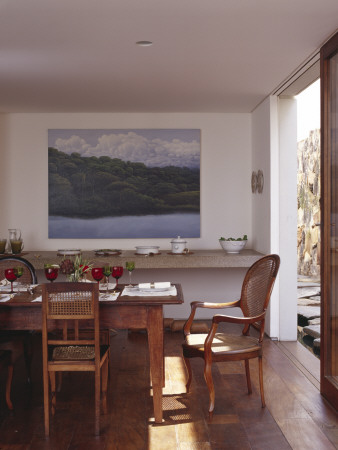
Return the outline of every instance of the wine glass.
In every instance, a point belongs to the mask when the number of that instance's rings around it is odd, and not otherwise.
[[[23,270],[24,271],[23,267],[19,266],[14,268],[15,272],[15,274],[18,280],[23,274]],[[21,284],[22,283],[18,282],[17,287],[18,292],[20,292],[20,288]]]
[[[129,285],[126,287],[133,287],[133,285],[131,283],[132,272],[135,268],[135,262],[133,261],[127,261],[126,264],[126,269],[128,270],[129,274]]]
[[[98,283],[99,284],[101,280],[102,280],[104,276],[103,272],[103,268],[101,267],[93,267],[91,271],[91,273],[93,277],[93,279],[97,281]]]
[[[45,270],[44,268],[46,279],[52,282],[58,277],[58,271],[59,267],[55,265],[52,265],[49,264],[45,265]]]
[[[5,269],[5,276],[7,280],[11,282],[11,290],[10,292],[11,294],[14,293],[13,287],[13,283],[17,278],[16,274],[15,273],[15,269],[13,268],[8,268],[10,269]]]
[[[103,273],[106,278],[106,282],[107,286],[106,293],[104,296],[104,298],[108,298],[109,279],[109,277],[112,273],[112,269],[111,266],[104,266],[103,269]]]
[[[118,289],[118,279],[122,276],[123,272],[123,267],[121,266],[114,266],[112,269],[112,275],[116,280],[116,284],[115,289]]]

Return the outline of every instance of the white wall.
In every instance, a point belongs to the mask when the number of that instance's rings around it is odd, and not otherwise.
[[[80,248],[84,249],[107,248],[133,249],[137,245],[148,243],[159,245],[163,249],[169,249],[172,236],[166,239],[142,240],[138,239],[108,240],[74,240],[48,239],[48,220],[47,133],[50,128],[192,128],[201,129],[201,237],[197,239],[188,239],[189,249],[219,249],[218,237],[224,236],[248,234],[249,240],[248,246],[252,248],[251,193],[251,114],[138,114],[10,114],[0,116],[0,141],[1,157],[6,169],[5,174],[0,179],[0,188],[1,212],[0,227],[0,233],[7,237],[7,228],[22,228],[25,250],[56,250],[60,248]],[[245,272],[241,269],[227,269],[223,270],[192,271],[188,270],[176,271],[157,271],[152,274],[152,279],[169,280],[182,283],[185,297],[185,305],[174,310],[169,307],[165,313],[167,317],[186,318],[190,301],[203,299],[211,301],[237,299]],[[140,276],[142,282],[147,275],[143,272],[135,270],[135,282]]]
[[[278,193],[279,179],[278,174],[279,168],[278,157],[279,153],[278,142],[278,115],[276,98],[270,96],[256,108],[252,115],[252,170],[257,172],[259,169],[263,171],[264,177],[264,185],[263,192],[252,194],[252,216],[254,243],[254,247],[259,251],[263,253],[279,253],[279,210],[278,205],[279,197]],[[279,310],[278,279],[277,279],[270,302],[269,308],[267,314],[266,331],[269,336],[275,338],[279,338]]]
[[[253,244],[256,249],[263,253],[270,253],[270,241],[271,237],[270,228],[271,219],[270,196],[270,102],[267,98],[252,114],[252,171],[262,170],[264,177],[264,185],[262,194],[257,193],[251,194],[252,210],[252,232],[254,237]]]
[[[8,153],[6,150],[8,147],[7,141],[8,129],[6,128],[7,122],[7,116],[3,114],[0,114],[0,156],[1,160],[0,169],[0,207],[1,205],[0,214],[0,238],[8,238],[6,216],[4,213],[4,207],[6,199],[6,191],[5,187],[7,183],[8,179],[7,173],[8,157]]]
[[[189,239],[189,249],[204,249],[219,248],[218,238],[222,235],[238,235],[247,234],[251,239],[251,199],[250,190],[251,156],[251,137],[250,114],[11,114],[0,117],[0,121],[6,125],[6,144],[2,151],[6,160],[6,177],[0,179],[0,188],[10,192],[10,196],[2,196],[2,211],[6,210],[6,218],[1,225],[0,233],[7,235],[7,228],[22,228],[25,250],[51,250],[61,248],[78,247],[84,249],[105,248],[115,248],[132,249],[146,240],[74,240],[48,239],[48,222],[47,133],[49,128],[194,128],[201,129],[201,239]],[[170,238],[149,240],[154,245],[159,245],[163,248],[170,249]]]
[[[297,140],[296,135],[297,129],[296,104],[294,99],[279,99],[275,96],[270,96],[252,113],[252,170],[262,169],[264,173],[264,187],[263,194],[253,194],[252,203],[253,213],[252,217],[254,242],[254,247],[264,253],[278,253],[281,258],[281,266],[268,309],[266,331],[270,337],[282,340],[297,340],[297,190]]]
[[[279,174],[280,172],[279,193],[280,223],[279,230],[280,250],[279,252],[282,262],[279,275],[279,300],[280,304],[279,321],[279,340],[297,340],[297,102],[295,98],[289,99],[279,99],[278,104],[279,128]]]

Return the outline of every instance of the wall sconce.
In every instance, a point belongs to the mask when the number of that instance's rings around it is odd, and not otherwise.
[[[262,193],[263,191],[264,184],[264,180],[263,171],[262,170],[258,170],[257,177],[257,189],[258,193]]]
[[[252,193],[255,193],[257,189],[257,174],[254,170],[252,173],[251,180],[251,185]]]
[[[252,193],[257,193],[255,192],[261,193],[263,192],[264,180],[263,172],[262,170],[258,170],[258,172],[253,171],[251,177],[251,185]]]

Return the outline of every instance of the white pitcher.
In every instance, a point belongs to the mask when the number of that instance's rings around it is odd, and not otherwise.
[[[9,233],[9,241],[14,240],[21,240],[21,230],[19,229],[8,229]]]

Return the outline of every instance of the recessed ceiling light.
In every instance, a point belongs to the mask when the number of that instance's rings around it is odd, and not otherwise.
[[[150,46],[153,44],[151,41],[142,40],[144,41],[140,41],[136,42],[137,45],[145,47]]]

